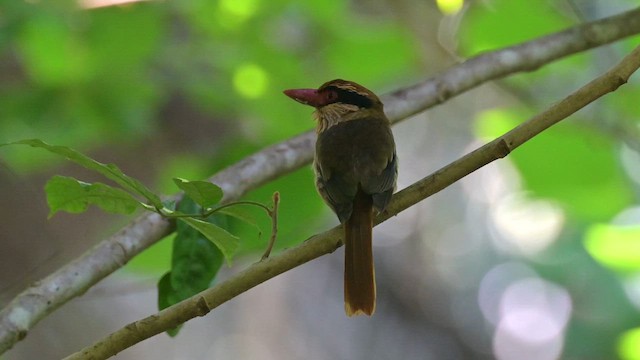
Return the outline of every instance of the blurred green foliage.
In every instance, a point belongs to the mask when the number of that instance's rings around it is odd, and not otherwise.
[[[525,183],[525,187],[538,197],[552,199],[561,204],[569,216],[578,221],[590,222],[595,221],[607,221],[633,203],[633,187],[620,164],[619,144],[611,136],[577,124],[563,122],[553,127],[553,131],[545,131],[529,141],[510,155]],[[479,114],[475,125],[477,134],[485,139],[492,139],[503,134],[535,114],[523,109],[493,109]]]
[[[148,141],[148,135],[157,130],[157,119],[163,102],[176,93],[186,97],[191,105],[211,116],[224,116],[243,120],[252,131],[253,140],[262,145],[310,128],[312,124],[308,109],[291,107],[281,94],[282,89],[294,86],[314,87],[332,77],[347,77],[375,87],[415,75],[417,55],[407,30],[388,20],[356,16],[354,20],[341,1],[204,1],[151,2],[125,6],[82,10],[72,1],[45,4],[26,2],[8,2],[4,9],[5,24],[0,48],[3,58],[3,73],[12,73],[13,77],[0,85],[0,143],[22,138],[37,137],[53,143],[66,144],[80,150],[125,142]],[[30,169],[47,165],[20,151],[10,150],[5,159],[15,166]],[[353,20],[359,24],[355,29],[351,28]],[[242,141],[240,136],[226,141]]]
[[[638,344],[640,344],[640,327],[634,329],[627,332],[622,336],[618,346],[620,357],[626,360],[640,360],[640,352],[638,349]]]
[[[637,229],[640,219],[634,216],[638,201],[638,183],[632,179],[640,169],[640,164],[635,161],[623,161],[623,148],[638,150],[636,131],[639,117],[637,103],[640,93],[636,74],[629,83],[614,94],[606,96],[575,115],[539,135],[516,150],[509,156],[526,191],[533,196],[561,205],[567,222],[556,243],[532,263],[545,278],[560,284],[571,292],[574,303],[574,315],[570,323],[565,340],[563,358],[611,358],[640,359],[637,330],[640,322],[637,304],[632,303],[627,292],[638,285],[632,281],[638,276],[640,234]],[[512,77],[501,84],[507,88],[515,89],[516,105],[489,109],[477,115],[474,124],[476,135],[487,141],[501,135],[579,88],[614,64],[638,44],[635,39],[560,60],[552,66],[540,68],[534,75],[522,74]],[[472,7],[461,27],[462,52],[469,55],[514,44],[546,33],[561,30],[599,8],[593,4],[573,4],[586,11],[577,13],[568,3],[550,2],[519,2],[496,0],[489,6]]]
[[[462,49],[466,55],[470,56],[483,52],[517,44],[544,35],[562,30],[573,23],[566,15],[558,11],[558,5],[550,2],[531,1],[523,2],[504,0],[495,0],[488,6],[477,6],[470,9],[467,20],[462,25],[463,36],[461,37]]]
[[[174,152],[159,163],[156,188],[169,193],[176,191],[171,178],[204,179],[215,171],[267,145],[312,128],[311,109],[292,105],[280,92],[287,87],[314,87],[333,77],[354,79],[374,88],[390,82],[399,82],[417,74],[417,53],[408,30],[384,17],[352,16],[344,1],[199,1],[147,2],[130,5],[83,10],[73,1],[45,4],[25,2],[10,3],[5,9],[8,22],[0,46],[4,60],[2,73],[13,73],[13,77],[0,83],[0,142],[32,137],[86,151],[154,141],[164,123],[159,121],[166,102],[177,96],[212,122],[229,122],[230,132],[210,134],[212,146],[219,150],[207,160],[201,153]],[[280,216],[281,232],[277,246],[288,246],[313,233],[309,226],[300,226],[299,217],[312,218],[324,210],[313,188],[310,169],[303,169],[249,195],[251,199],[268,203],[274,190],[280,190],[284,204]],[[57,163],[38,154],[8,149],[2,157],[11,167],[25,171],[42,171]],[[131,269],[156,268],[169,260],[168,247],[159,245],[131,262]],[[244,233],[241,251],[255,251],[264,247],[269,235],[257,236],[255,229],[238,227]],[[268,219],[258,216],[262,229],[270,229]]]
[[[585,236],[585,245],[590,254],[597,260],[603,264],[622,273],[634,274],[640,271],[640,239],[640,225],[623,226],[611,224],[597,223],[590,226]]]

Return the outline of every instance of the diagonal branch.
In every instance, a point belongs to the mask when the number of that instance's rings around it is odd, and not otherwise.
[[[640,7],[621,14],[575,27],[515,46],[477,56],[419,84],[393,92],[383,98],[389,118],[395,122],[434,106],[483,83],[522,71],[532,71],[557,59],[625,38],[640,33]],[[173,231],[171,224],[156,214],[143,214],[117,233],[98,244],[80,257],[22,292],[0,312],[0,354],[7,350],[24,337],[31,328],[44,317],[74,297],[81,295],[90,287],[122,266],[137,254]],[[306,133],[267,148],[223,170],[210,179],[221,187],[225,194],[225,202],[237,199],[248,191],[295,170],[311,161],[314,140],[313,133]]]
[[[341,227],[336,227],[326,232],[313,236],[298,246],[290,249],[277,256],[255,264],[224,282],[156,314],[130,324],[81,351],[66,358],[67,360],[90,359],[105,359],[143,340],[179,325],[197,316],[203,316],[218,306],[255,286],[284,272],[325,254],[332,252],[341,245]],[[500,137],[468,154],[394,195],[387,212],[377,219],[377,224],[384,221],[424,199],[438,192],[485,165],[504,157],[520,145],[602,96],[625,84],[629,78],[640,66],[640,45],[616,66],[559,102]]]

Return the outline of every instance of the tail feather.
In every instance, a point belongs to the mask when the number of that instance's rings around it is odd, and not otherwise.
[[[348,316],[361,315],[371,315],[375,312],[376,294],[375,279],[372,246],[372,236],[373,216],[372,197],[359,190],[354,200],[353,210],[349,219],[344,223],[345,237],[345,262],[344,285],[345,311]]]

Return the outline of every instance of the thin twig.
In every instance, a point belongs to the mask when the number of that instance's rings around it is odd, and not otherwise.
[[[235,276],[220,284],[144,319],[132,323],[104,338],[92,345],[66,358],[67,360],[88,359],[94,360],[107,358],[143,340],[181,324],[197,316],[203,316],[216,307],[255,286],[286,271],[334,250],[341,245],[340,238],[340,228],[336,227],[326,232],[316,235],[294,248],[288,250],[277,256],[252,265]],[[441,190],[485,165],[504,157],[520,145],[602,96],[617,89],[640,67],[640,47],[637,48],[616,66],[551,107],[500,137],[468,154],[394,195],[387,211],[376,219],[376,223],[382,222]]]
[[[214,208],[208,209],[202,209],[205,210],[201,213],[194,214],[182,213],[174,213],[176,212],[169,213],[162,211],[154,211],[156,212],[164,217],[169,219],[174,218],[206,218],[225,208],[237,205],[250,205],[259,207],[263,209],[271,217],[271,209],[265,205],[261,203],[256,201],[243,200],[241,201],[236,201],[227,203]]]
[[[206,211],[205,213],[205,217],[207,217],[225,208],[236,205],[250,205],[259,207],[263,209],[267,214],[267,215],[271,216],[271,209],[267,206],[259,202],[255,201],[246,200],[242,200],[240,201],[236,201],[229,203],[224,204],[212,209]]]
[[[278,227],[278,208],[280,200],[280,195],[278,191],[273,194],[273,208],[270,212],[272,223],[271,235],[269,241],[268,245],[266,249],[261,258],[261,261],[263,261],[269,257],[275,243],[277,235]]]

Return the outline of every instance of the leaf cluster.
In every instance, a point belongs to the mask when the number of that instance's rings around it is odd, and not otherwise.
[[[177,221],[172,253],[171,269],[163,275],[158,284],[158,307],[162,309],[188,298],[206,289],[214,279],[224,260],[230,265],[239,245],[239,238],[228,231],[228,217],[236,218],[260,230],[252,215],[239,207],[245,204],[263,209],[272,220],[272,237],[264,257],[268,256],[274,241],[277,230],[277,205],[279,201],[279,194],[275,193],[273,209],[260,203],[251,201],[240,201],[222,204],[223,192],[219,186],[207,181],[191,181],[180,178],[174,178],[174,184],[185,193],[175,206],[175,201],[163,201],[140,181],[125,174],[115,164],[104,164],[66,146],[51,145],[39,139],[29,139],[1,145],[25,145],[46,150],[102,175],[113,182],[116,186],[98,182],[89,183],[70,177],[56,175],[47,182],[45,189],[47,200],[50,210],[50,217],[60,211],[77,214],[86,211],[91,204],[109,213],[130,214],[139,209],[155,212],[168,219]],[[168,332],[172,337],[179,332],[177,328]]]

